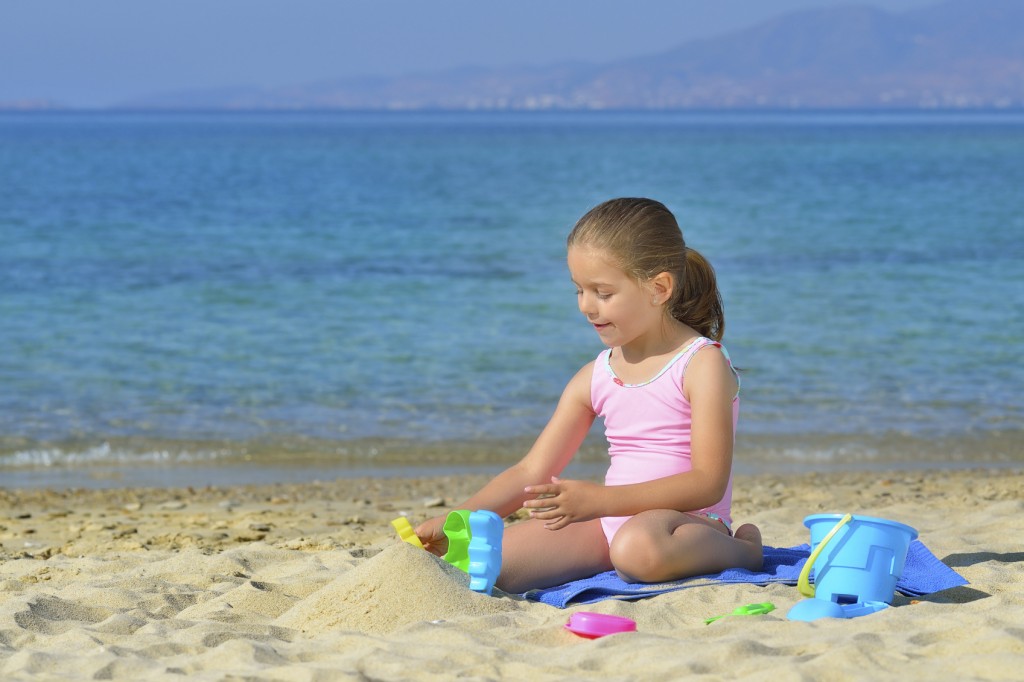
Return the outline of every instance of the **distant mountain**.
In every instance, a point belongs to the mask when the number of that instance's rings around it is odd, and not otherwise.
[[[315,109],[376,110],[440,109],[467,110],[791,108],[1024,108],[1024,0],[953,0],[895,15],[863,4],[795,12],[717,38],[693,41],[668,52],[597,65],[574,63],[525,68],[467,68],[398,77],[354,78],[274,89],[241,88],[169,93],[122,103],[119,108],[152,109]]]

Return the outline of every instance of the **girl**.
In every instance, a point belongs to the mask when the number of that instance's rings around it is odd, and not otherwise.
[[[762,565],[761,535],[753,524],[730,532],[731,470],[740,383],[723,347],[724,313],[713,270],[702,256],[686,246],[674,216],[663,204],[649,199],[625,198],[604,202],[581,217],[569,236],[567,260],[581,310],[607,348],[569,381],[549,422],[527,454],[469,498],[460,508],[491,510],[504,517],[524,506],[531,518],[505,530],[498,587],[512,594],[555,585],[614,569],[627,582],[657,582],[716,572],[735,566],[757,571]],[[557,477],[579,448],[597,416],[604,418],[611,462],[603,485]],[[446,550],[442,515],[422,523],[415,531],[428,550],[440,555]]]

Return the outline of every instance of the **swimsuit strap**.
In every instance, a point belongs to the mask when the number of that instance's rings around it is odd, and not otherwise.
[[[736,396],[739,396],[741,384],[741,378],[737,370],[733,365],[731,358],[727,350],[722,343],[713,340],[706,337],[699,337],[684,350],[682,354],[690,352],[689,356],[687,357],[682,370],[684,376],[689,363],[696,354],[700,350],[709,345],[717,348],[721,351],[727,362],[731,371],[736,379],[737,383],[737,387]]]

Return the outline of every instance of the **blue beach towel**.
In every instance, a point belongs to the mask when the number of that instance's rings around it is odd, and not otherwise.
[[[742,569],[729,569],[718,574],[699,576],[671,582],[631,584],[621,580],[613,570],[551,588],[529,591],[523,595],[527,598],[561,608],[574,604],[586,604],[608,599],[636,599],[686,588],[718,584],[747,583],[762,585],[773,583],[796,585],[800,572],[810,553],[809,544],[788,548],[764,547],[764,564],[761,571],[753,572]],[[920,541],[916,540],[911,543],[903,573],[895,588],[908,597],[916,597],[967,584],[965,579],[938,559]]]

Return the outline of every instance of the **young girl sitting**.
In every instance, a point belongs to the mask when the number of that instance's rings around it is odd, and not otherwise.
[[[530,518],[505,530],[498,587],[512,593],[557,585],[612,569],[629,582],[658,582],[734,568],[759,569],[762,563],[761,535],[756,525],[743,525],[732,534],[730,513],[734,435],[738,413],[739,380],[721,343],[725,319],[713,269],[699,253],[687,247],[673,214],[663,204],[649,199],[621,198],[598,205],[580,219],[568,237],[568,266],[577,290],[579,308],[607,348],[569,381],[550,420],[527,454],[469,498],[460,508],[493,511],[505,517],[522,507],[528,509]],[[611,458],[604,485],[558,477],[581,445],[596,417],[603,418]],[[414,530],[427,549],[439,555],[446,551],[443,516],[428,520]]]

